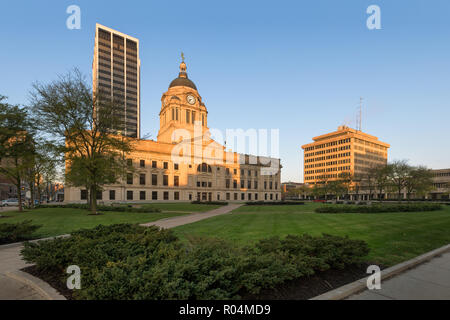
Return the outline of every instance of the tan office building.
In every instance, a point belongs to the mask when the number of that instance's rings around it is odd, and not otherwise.
[[[140,70],[139,47],[139,40],[107,27],[97,24],[96,29],[95,43],[93,65],[93,84],[94,92],[98,92],[103,96],[111,97],[112,101],[120,105],[121,111],[120,115],[123,120],[124,128],[124,134],[129,137],[140,138]]]
[[[239,154],[228,150],[224,146],[210,138],[208,123],[208,112],[194,82],[188,78],[184,61],[180,65],[179,76],[171,82],[168,89],[161,97],[160,126],[157,141],[134,139],[134,150],[126,157],[136,170],[127,174],[126,180],[116,184],[105,186],[103,191],[98,194],[97,198],[106,203],[111,202],[189,201],[197,200],[206,201],[274,201],[281,200],[281,170],[280,159]],[[65,186],[65,202],[87,202],[87,190]]]
[[[363,175],[372,166],[383,165],[387,163],[387,156],[389,144],[379,141],[377,137],[368,134],[345,126],[340,126],[336,131],[312,138],[314,142],[302,146],[304,153],[304,182],[308,184],[315,184],[335,180],[345,174],[353,176]]]

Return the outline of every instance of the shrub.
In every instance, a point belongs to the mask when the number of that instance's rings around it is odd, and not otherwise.
[[[253,202],[247,202],[244,204],[249,205],[302,205],[306,204],[302,201],[255,201]]]
[[[228,202],[222,201],[202,201],[194,200],[196,201],[192,201],[191,204],[199,204],[216,205],[220,205],[225,206],[223,205],[228,205]]]
[[[155,227],[147,228],[135,225],[123,224],[124,225],[99,226],[94,229],[84,230],[72,233],[71,237],[33,243],[26,243],[22,252],[26,261],[35,263],[39,271],[54,273],[64,283],[66,278],[65,268],[70,265],[80,265],[82,277],[82,289],[74,292],[75,299],[235,299],[246,293],[256,293],[265,288],[272,288],[289,280],[309,275],[332,268],[342,268],[360,261],[368,252],[368,246],[362,241],[357,241],[346,238],[325,235],[321,237],[301,236],[288,236],[284,239],[276,238],[264,239],[252,245],[238,246],[225,240],[198,238],[191,238],[187,243],[181,241],[169,230],[161,230]]]
[[[31,220],[27,220],[22,222],[10,224],[11,223],[0,223],[0,244],[4,244],[18,242],[31,239],[33,238],[33,234],[37,229],[41,227],[41,226],[31,224],[32,222]]]
[[[112,211],[113,212],[127,212],[144,213],[148,213],[161,212],[161,209],[148,206],[143,207],[139,208],[135,208],[130,206],[115,206],[97,205],[97,211],[102,212]],[[89,205],[85,204],[66,204],[62,205],[40,205],[36,207],[37,209],[42,208],[59,208],[63,209],[67,208],[76,209],[90,210]]]
[[[411,212],[432,211],[441,210],[441,204],[418,204],[384,204],[362,205],[346,205],[340,206],[326,205],[315,209],[315,213],[375,213],[398,212]]]

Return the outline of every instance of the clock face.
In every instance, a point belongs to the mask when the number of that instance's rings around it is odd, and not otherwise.
[[[188,95],[187,98],[187,102],[192,105],[195,104],[196,100],[196,98],[194,96],[190,95]]]

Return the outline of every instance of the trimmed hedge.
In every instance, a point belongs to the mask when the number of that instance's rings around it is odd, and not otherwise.
[[[223,206],[228,205],[228,202],[222,201],[201,201],[195,200],[197,201],[192,201],[191,204],[198,204],[215,205],[221,205]]]
[[[81,269],[81,289],[73,292],[74,299],[230,299],[236,299],[247,293],[258,294],[262,289],[275,287],[289,280],[300,278],[333,268],[338,269],[361,262],[369,251],[367,244],[362,241],[326,235],[320,237],[302,236],[288,236],[282,239],[276,237],[262,240],[253,245],[242,247],[227,241],[217,239],[193,238],[186,242],[180,241],[172,231],[154,227],[146,228],[135,225],[124,224],[108,226],[99,226],[93,229],[74,232],[71,237],[26,244],[22,251],[25,261],[35,263],[39,272],[54,274],[64,284],[68,275],[64,272],[69,265],[78,265]]]
[[[411,212],[434,211],[441,210],[443,207],[439,204],[386,204],[382,205],[378,204],[374,204],[372,205],[341,205],[337,206],[331,205],[326,205],[315,209],[315,213],[375,213],[398,212]]]
[[[32,220],[27,220],[17,223],[0,223],[0,244],[5,244],[23,241],[28,240],[33,238],[33,233],[42,226],[36,225],[32,225]]]
[[[110,211],[117,212],[125,212],[146,213],[150,213],[161,212],[161,209],[157,208],[149,207],[136,208],[129,206],[115,206],[97,205],[97,211],[102,212]],[[62,205],[40,205],[36,207],[36,209],[43,208],[66,208],[77,209],[90,210],[89,205],[85,204],[66,204]]]
[[[256,201],[252,202],[247,202],[244,204],[249,205],[289,205],[304,205],[305,203],[301,201]]]

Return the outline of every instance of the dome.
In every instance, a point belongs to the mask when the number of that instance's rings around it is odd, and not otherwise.
[[[183,86],[191,88],[195,90],[197,90],[196,86],[195,86],[194,82],[189,79],[188,78],[186,70],[187,69],[186,65],[184,61],[182,61],[180,65],[180,69],[179,76],[170,83],[169,88],[175,87],[178,86]]]
[[[175,87],[178,86],[184,86],[189,87],[195,90],[197,90],[197,89],[194,83],[190,79],[181,77],[179,77],[175,79],[170,83],[169,88]]]

